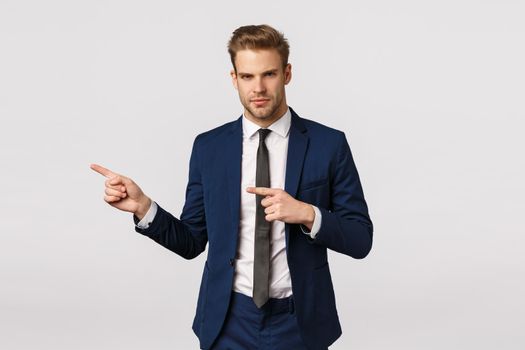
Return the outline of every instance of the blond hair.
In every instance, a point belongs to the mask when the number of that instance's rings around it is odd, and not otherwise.
[[[235,60],[237,52],[246,49],[254,50],[263,49],[276,49],[282,59],[283,68],[288,64],[289,50],[289,45],[287,40],[282,33],[270,26],[265,24],[261,25],[253,25],[241,26],[234,31],[231,38],[228,43],[228,49],[233,67],[236,72]]]

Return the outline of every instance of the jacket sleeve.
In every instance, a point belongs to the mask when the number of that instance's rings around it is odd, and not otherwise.
[[[186,190],[186,197],[184,207],[179,220],[159,205],[155,217],[147,229],[142,229],[135,226],[136,231],[152,239],[163,246],[186,259],[191,259],[196,257],[204,251],[208,240],[207,235],[203,193],[198,146],[199,137],[197,137],[194,142],[190,159],[188,184]]]
[[[362,259],[368,254],[372,247],[373,225],[370,219],[359,177],[346,137],[341,132],[341,136],[331,178],[331,208],[319,207],[322,217],[321,226],[315,238],[309,241],[313,244],[319,244],[338,252],[348,255],[357,259]]]

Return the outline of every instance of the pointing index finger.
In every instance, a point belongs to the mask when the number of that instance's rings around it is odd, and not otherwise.
[[[254,194],[263,196],[274,195],[276,191],[274,189],[263,187],[249,187],[245,190],[249,193],[253,193]]]
[[[110,178],[115,176],[118,175],[114,173],[108,169],[97,164],[91,164],[90,167],[91,169],[104,176]]]

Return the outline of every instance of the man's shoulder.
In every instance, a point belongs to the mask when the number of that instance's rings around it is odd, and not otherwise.
[[[228,122],[209,130],[201,133],[196,136],[195,142],[204,143],[213,142],[214,140],[221,139],[224,137],[229,137],[232,132],[234,132],[236,127],[239,127],[240,120],[237,119],[232,121]]]
[[[344,132],[315,120],[296,115],[298,121],[305,127],[307,132],[308,132],[309,136],[315,136],[321,138],[326,138],[327,140],[338,139],[344,136]]]
[[[340,134],[344,132],[342,131],[327,125],[321,123],[317,121],[301,117],[302,120],[308,130],[310,130],[327,134]]]

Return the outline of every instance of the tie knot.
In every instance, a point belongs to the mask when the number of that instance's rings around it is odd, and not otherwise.
[[[271,131],[270,129],[262,129],[262,128],[258,130],[259,134],[259,143],[264,142],[265,139]]]

